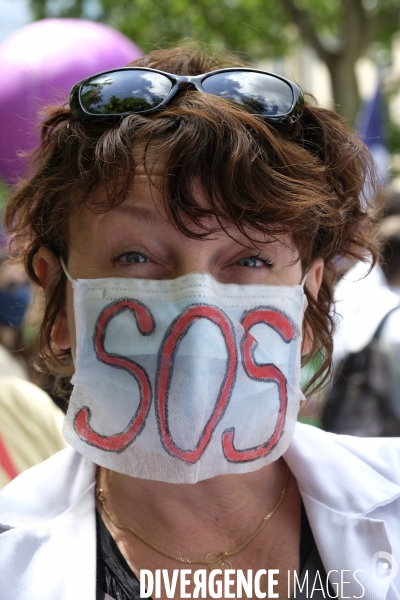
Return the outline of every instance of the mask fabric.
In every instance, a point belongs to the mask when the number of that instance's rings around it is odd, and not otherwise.
[[[192,483],[219,475],[254,471],[276,460],[286,451],[293,435],[300,401],[305,399],[300,390],[301,329],[306,300],[302,285],[286,286],[220,284],[211,275],[194,273],[172,280],[156,280],[115,278],[73,281],[77,344],[75,362],[74,387],[64,425],[64,437],[74,448],[97,464],[131,476],[174,483]]]

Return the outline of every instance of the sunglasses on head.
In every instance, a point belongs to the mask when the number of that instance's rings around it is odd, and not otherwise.
[[[302,115],[304,103],[302,90],[297,84],[276,74],[249,68],[226,68],[195,76],[181,76],[145,67],[126,67],[100,73],[83,80],[73,86],[70,96],[70,110],[75,119],[81,122],[98,122],[119,118],[132,113],[137,114],[148,115],[158,112],[171,103],[178,93],[191,89],[223,98],[268,121],[287,124],[297,121]]]

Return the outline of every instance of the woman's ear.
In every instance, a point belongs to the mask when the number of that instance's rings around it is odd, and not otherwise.
[[[324,260],[321,258],[317,258],[311,265],[308,270],[306,275],[305,284],[305,288],[311,296],[315,299],[318,297],[318,293],[322,282],[323,277],[324,265]]]
[[[61,275],[61,266],[58,258],[48,247],[41,246],[33,259],[33,267],[36,275],[45,294],[46,300],[48,300],[55,286],[58,282]]]
[[[56,286],[62,275],[62,270],[59,258],[48,248],[41,246],[33,260],[33,266],[36,275],[44,292],[46,303],[48,303]],[[67,316],[65,305],[60,307],[51,332],[51,338],[54,344],[61,349],[66,350],[71,347],[71,342]]]
[[[323,258],[317,258],[311,265],[308,270],[307,273],[304,286],[308,293],[315,299],[318,297],[318,293],[323,279],[324,263]],[[313,334],[309,327],[305,327],[303,331],[302,355],[306,355],[311,351],[313,339]]]

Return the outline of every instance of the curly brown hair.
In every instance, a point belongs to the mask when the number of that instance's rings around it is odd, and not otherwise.
[[[333,287],[344,264],[370,256],[373,264],[377,255],[374,218],[364,194],[366,180],[373,185],[374,169],[369,151],[341,117],[332,111],[316,106],[313,98],[308,96],[302,118],[291,126],[268,123],[223,99],[189,90],[179,95],[173,104],[159,113],[147,117],[133,114],[124,117],[117,123],[79,123],[72,116],[68,107],[49,108],[41,127],[41,144],[33,156],[29,170],[9,200],[5,216],[6,225],[13,236],[14,253],[24,259],[27,272],[34,282],[39,283],[33,267],[33,259],[39,248],[46,245],[58,256],[68,257],[69,218],[84,204],[96,211],[106,211],[127,197],[139,162],[137,148],[141,149],[141,162],[150,171],[154,149],[164,160],[164,203],[172,223],[187,236],[202,237],[211,233],[204,226],[204,215],[215,215],[222,228],[231,223],[248,236],[249,227],[273,237],[280,233],[291,234],[298,249],[303,271],[319,256],[325,260],[324,275],[318,298],[309,297],[305,320],[313,334],[312,350],[304,359],[309,360],[318,354],[322,355],[322,364],[308,387],[323,384],[330,374],[333,329],[332,308]],[[195,75],[224,67],[245,65],[233,56],[216,57],[207,53],[202,47],[180,46],[167,50],[157,50],[133,62],[130,66],[145,66],[183,75]],[[65,275],[61,275],[48,300],[39,336],[40,352],[50,370],[58,374],[72,373],[71,353],[54,347],[50,334],[58,312],[65,304]],[[208,203],[199,202],[195,187],[200,182]],[[195,232],[188,224],[187,215],[196,227]]]

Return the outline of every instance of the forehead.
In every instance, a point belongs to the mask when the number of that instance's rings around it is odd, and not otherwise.
[[[199,238],[199,251],[203,251],[232,248],[238,246],[257,248],[268,244],[270,253],[277,259],[284,254],[287,264],[298,261],[299,255],[291,236],[279,234],[272,236],[248,227],[244,231],[231,223],[222,221],[214,214],[209,214],[201,218],[200,222],[193,222],[186,213],[181,216],[183,224],[190,230],[191,235],[185,235],[171,218],[167,210],[163,188],[164,179],[161,167],[152,171],[151,176],[146,174],[145,168],[141,166],[135,175],[131,188],[124,201],[106,210],[96,209],[96,198],[93,198],[91,207],[84,206],[71,218],[70,229],[70,245],[82,253],[95,252],[96,248],[102,251],[118,243],[129,244],[138,240],[142,243],[152,240],[167,248],[179,247],[186,244],[189,239]],[[194,184],[194,194],[199,205],[209,210],[209,203],[199,184]],[[99,196],[99,208],[101,208],[103,197]]]
[[[73,234],[79,224],[85,226],[90,222],[94,225],[123,214],[142,222],[149,221],[154,223],[162,221],[176,227],[168,208],[175,202],[168,197],[165,165],[159,160],[155,159],[150,164],[141,162],[137,165],[130,187],[123,201],[114,204],[108,193],[103,189],[98,189],[92,196],[88,204],[83,204],[72,217],[71,233]],[[191,191],[195,198],[197,206],[210,213],[202,219],[202,226],[198,227],[182,209],[181,219],[195,233],[204,234],[206,230],[226,230],[231,232],[241,229],[234,224],[223,221],[210,206],[209,198],[198,180],[193,179]],[[266,236],[260,232],[256,239],[266,241]],[[250,236],[252,231],[248,227]]]
[[[87,207],[83,205],[77,212],[76,216],[81,219],[92,219],[90,212],[100,216],[99,220],[108,219],[110,214],[124,213],[141,220],[152,219],[163,220],[176,227],[176,222],[172,217],[178,203],[176,198],[170,197],[169,180],[173,179],[180,179],[175,174],[166,172],[166,164],[157,156],[155,148],[145,151],[140,145],[134,152],[136,162],[134,175],[123,201],[114,203],[112,195],[103,188],[97,189],[96,193],[92,195]],[[259,241],[266,241],[271,240],[271,236],[255,229],[222,217],[219,211],[218,186],[216,181],[213,187],[214,203],[212,207],[209,194],[201,183],[199,176],[194,175],[189,182],[184,183],[185,192],[189,194],[195,201],[196,209],[204,210],[205,214],[202,218],[200,227],[197,219],[191,219],[186,206],[182,206],[178,211],[180,220],[188,227],[189,231],[203,236],[207,230],[213,231],[222,230],[232,232],[237,230]],[[224,204],[229,205],[229,197],[224,199]]]

